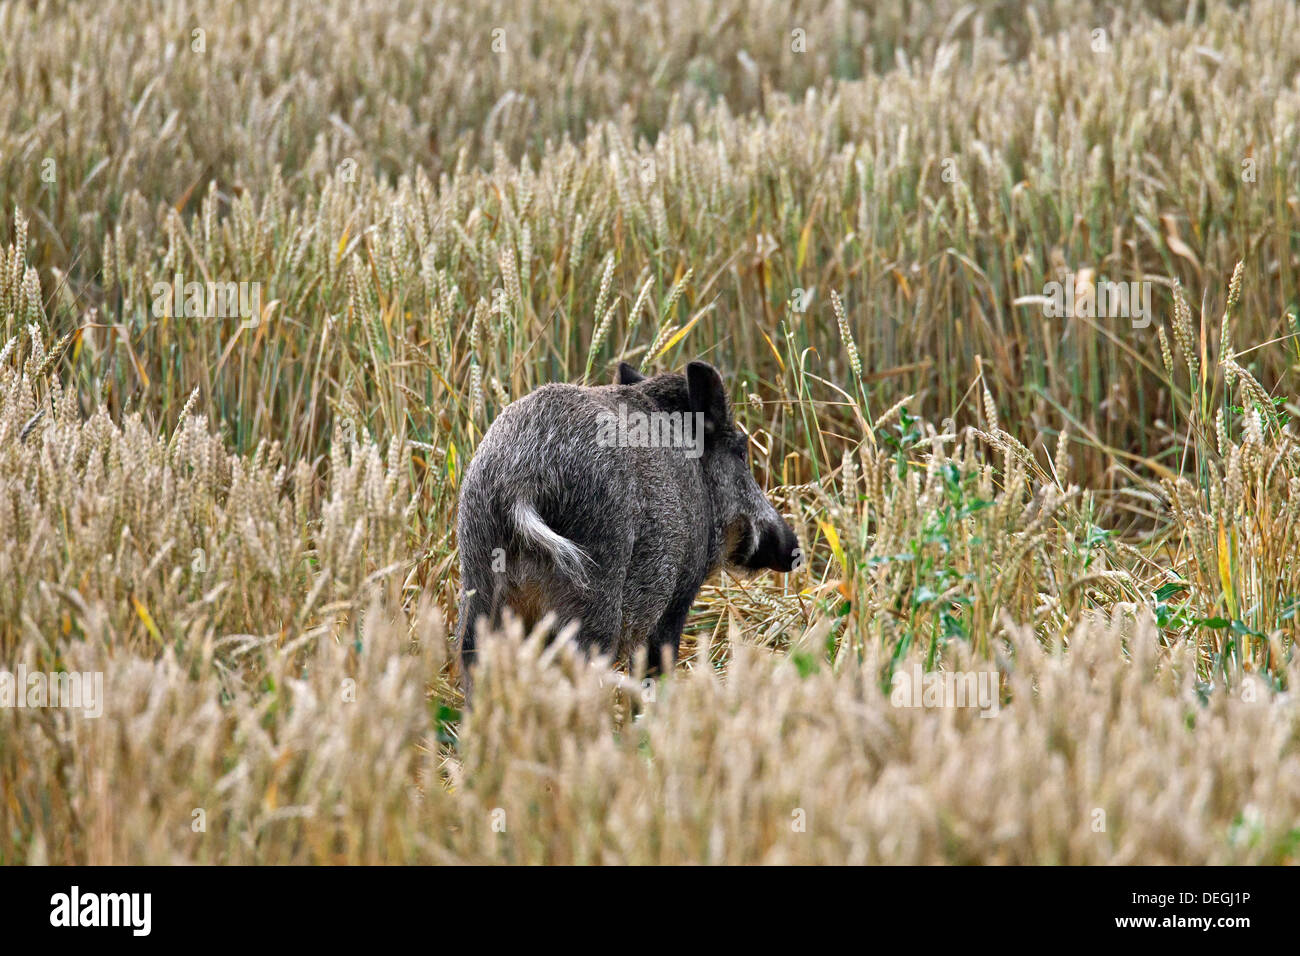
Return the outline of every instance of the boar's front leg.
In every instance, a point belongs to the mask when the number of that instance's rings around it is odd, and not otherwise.
[[[675,667],[678,657],[681,637],[686,619],[698,591],[698,587],[676,593],[662,616],[649,636],[647,660],[647,676],[656,676]]]

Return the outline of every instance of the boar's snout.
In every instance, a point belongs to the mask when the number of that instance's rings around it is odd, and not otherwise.
[[[743,563],[745,567],[755,570],[768,569],[783,573],[793,571],[802,556],[797,535],[781,517],[775,515],[775,520],[764,522],[759,530],[757,547]]]

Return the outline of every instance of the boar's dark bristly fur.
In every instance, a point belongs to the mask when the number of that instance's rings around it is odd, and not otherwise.
[[[692,362],[685,373],[644,377],[623,363],[616,384],[607,386],[545,385],[505,408],[490,427],[465,473],[460,496],[458,530],[463,585],[458,629],[467,684],[479,626],[499,627],[503,608],[509,607],[531,628],[547,611],[555,613],[557,626],[579,621],[578,642],[585,648],[624,657],[644,645],[652,671],[666,658],[674,662],[686,616],[705,579],[720,568],[791,570],[800,557],[797,537],[759,489],[748,466],[746,436],[735,427],[721,377],[707,362]],[[689,447],[600,440],[601,424],[621,414],[679,413],[704,428]]]

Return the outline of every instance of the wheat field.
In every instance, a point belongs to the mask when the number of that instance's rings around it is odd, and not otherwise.
[[[1300,441],[1293,420],[1300,412],[1300,3],[1207,3],[768,0],[421,4],[407,1],[0,3],[0,863],[1018,863],[1295,863],[1300,856]],[[619,361],[663,372],[700,356],[723,369],[759,482],[798,533],[809,561],[794,574],[715,579],[698,598],[674,674],[646,681],[643,662],[590,661],[510,627],[483,647],[472,710],[463,701],[452,633],[459,587],[454,523],[460,478],[499,409],[547,381],[608,383]],[[4,673],[102,674],[101,714],[5,699]],[[1111,281],[1145,289],[1149,316],[1051,315],[1042,303],[1053,281],[1084,297]],[[993,687],[983,707],[932,705],[897,688],[926,676]]]

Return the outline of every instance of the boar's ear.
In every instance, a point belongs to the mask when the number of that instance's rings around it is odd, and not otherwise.
[[[726,393],[721,377],[717,370],[707,362],[695,361],[688,364],[686,372],[691,412],[704,412],[706,428],[724,427],[728,421]]]
[[[646,376],[643,375],[626,362],[620,362],[618,368],[616,376],[616,384],[621,385],[632,385],[645,380]]]

